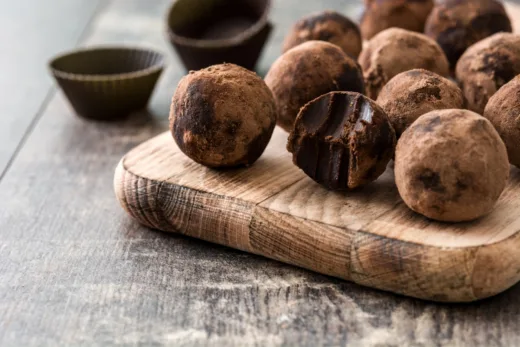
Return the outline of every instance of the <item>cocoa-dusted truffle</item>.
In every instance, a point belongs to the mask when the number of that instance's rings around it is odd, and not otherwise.
[[[383,86],[392,78],[398,74],[405,71],[417,68],[425,69],[436,73],[442,76],[449,76],[449,70],[448,62],[442,50],[435,41],[421,34],[398,28],[390,28],[378,34],[370,40],[362,52],[359,59],[364,74],[367,94],[371,99],[376,99]]]
[[[511,32],[512,28],[510,20],[501,2],[496,0],[445,0],[437,3],[427,21],[425,28],[426,35],[436,40],[444,51],[450,63],[451,68],[454,68],[458,60],[467,48],[477,42],[495,33],[502,32]]]
[[[471,111],[450,109],[430,112],[422,116],[405,131],[398,142],[395,157],[395,179],[400,194],[406,204],[413,210],[432,219],[449,222],[456,222],[473,220],[490,212],[504,189],[509,175],[509,165],[505,146],[496,130],[487,119]]]
[[[310,15],[300,20],[294,25],[284,41],[283,50],[284,53],[290,49],[298,45],[311,40],[327,41],[340,47],[344,52],[357,59],[362,48],[362,40],[359,28],[348,18],[334,11],[325,11]]]
[[[497,90],[520,73],[520,35],[508,33],[498,33],[479,42],[468,48],[457,64],[456,69],[456,77],[460,84],[467,102],[468,109],[472,110],[480,114],[482,114],[489,99]]]
[[[458,109],[463,108],[464,102],[462,92],[456,84],[449,80],[439,75],[429,71],[421,69],[414,69],[398,74],[387,83],[378,96],[377,103],[381,106],[388,116],[396,133],[397,138],[418,118],[422,115],[434,110],[449,109],[453,108]]]
[[[263,152],[270,139],[276,123],[276,107],[272,94],[261,78],[253,72],[233,64],[223,64],[209,67],[199,71],[191,72],[180,81],[173,97],[170,114],[170,129],[177,144],[182,151],[193,160],[209,167],[232,167],[242,165],[250,165],[256,161]]]
[[[347,91],[364,92],[364,84],[361,70],[357,62],[347,55],[337,46],[327,42],[319,41],[308,41],[286,52],[274,62],[265,79],[267,84],[273,93],[278,108],[278,124],[287,131],[291,131],[300,108],[310,101],[331,91]]]
[[[365,0],[365,9],[362,16],[360,25],[363,37],[368,40],[380,32],[391,27],[396,27],[418,32],[423,32],[426,20],[434,6],[434,0]]]
[[[497,91],[489,100],[484,112],[484,116],[490,120],[500,135],[506,146],[510,163],[520,168],[520,76],[517,76]]]
[[[394,152],[396,140],[394,131],[384,111],[373,101],[358,93],[348,92],[331,92],[312,101],[303,107],[299,114],[289,138],[287,148],[293,155],[293,162],[315,181],[330,189],[339,190],[348,190],[362,186],[376,179],[385,171],[386,167]]]

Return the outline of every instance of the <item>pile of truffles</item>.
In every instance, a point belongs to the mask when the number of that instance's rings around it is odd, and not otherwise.
[[[496,0],[444,0],[436,3],[432,0],[365,0],[365,9],[360,26],[338,12],[328,11],[312,14],[296,22],[287,34],[282,48],[283,54],[274,62],[263,80],[253,72],[232,64],[215,65],[189,74],[181,80],[173,97],[170,115],[170,131],[180,150],[193,160],[212,169],[253,165],[267,147],[276,124],[288,133],[287,149],[292,155],[293,163],[315,181],[328,189],[342,191],[361,190],[384,173],[390,161],[394,159],[395,182],[400,196],[410,209],[431,219],[448,222],[459,222],[477,219],[492,211],[507,184],[511,164],[520,168],[520,75],[520,35],[511,34],[511,22],[502,4]],[[368,40],[362,50],[362,37]]]

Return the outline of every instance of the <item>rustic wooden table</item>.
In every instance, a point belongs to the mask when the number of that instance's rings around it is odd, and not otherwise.
[[[169,0],[0,0],[1,69],[0,132],[0,346],[94,346],[98,345],[189,346],[224,345],[228,346],[335,345],[374,346],[520,346],[520,284],[495,298],[468,305],[442,305],[407,298],[365,288],[255,256],[175,235],[165,234],[147,229],[129,219],[115,199],[112,186],[113,171],[121,156],[134,146],[166,129],[170,97],[184,72],[166,44],[163,33],[163,19]],[[153,98],[150,111],[135,115],[123,123],[95,123],[78,119],[46,73],[45,60],[63,49],[99,43],[137,43],[159,48],[169,54],[169,66]],[[264,73],[278,54],[284,33],[293,20],[311,11],[327,8],[356,12],[357,2],[326,0],[319,1],[275,0],[273,15],[277,28],[260,63],[259,72]]]

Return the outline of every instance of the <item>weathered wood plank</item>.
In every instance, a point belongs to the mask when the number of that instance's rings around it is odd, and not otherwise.
[[[35,118],[41,106],[46,100],[51,90],[52,82],[47,72],[47,62],[52,56],[61,51],[73,48],[82,34],[101,1],[97,0],[90,1],[78,0],[20,0],[16,1],[0,0],[0,67],[2,74],[0,81],[0,91],[2,95],[0,106],[0,177]]]
[[[379,292],[236,251],[183,237],[151,231],[131,221],[119,207],[112,190],[113,170],[122,155],[137,144],[165,130],[169,100],[177,82],[184,72],[173,57],[170,66],[152,103],[153,116],[138,115],[122,124],[89,123],[75,118],[60,92],[52,101],[0,185],[0,345],[5,346],[160,346],[164,345],[179,346],[295,346],[341,345],[362,346],[519,346],[520,285],[502,295],[473,305],[438,305]],[[126,41],[147,43],[168,51],[162,36],[162,19],[169,0],[118,0],[107,7],[95,25],[87,43]],[[275,18],[278,28],[268,50],[262,59],[261,70],[265,71],[279,51],[284,28],[299,15],[324,7],[344,8],[350,1],[327,0],[319,3],[293,0],[275,0]]]

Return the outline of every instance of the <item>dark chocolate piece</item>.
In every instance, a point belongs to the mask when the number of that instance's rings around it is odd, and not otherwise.
[[[287,148],[293,155],[293,162],[315,181],[332,190],[350,190],[364,185],[376,179],[384,172],[389,161],[393,157],[396,141],[395,133],[384,111],[373,101],[358,93],[350,92],[331,92],[312,101],[303,107],[296,120],[294,128],[289,137]]]

